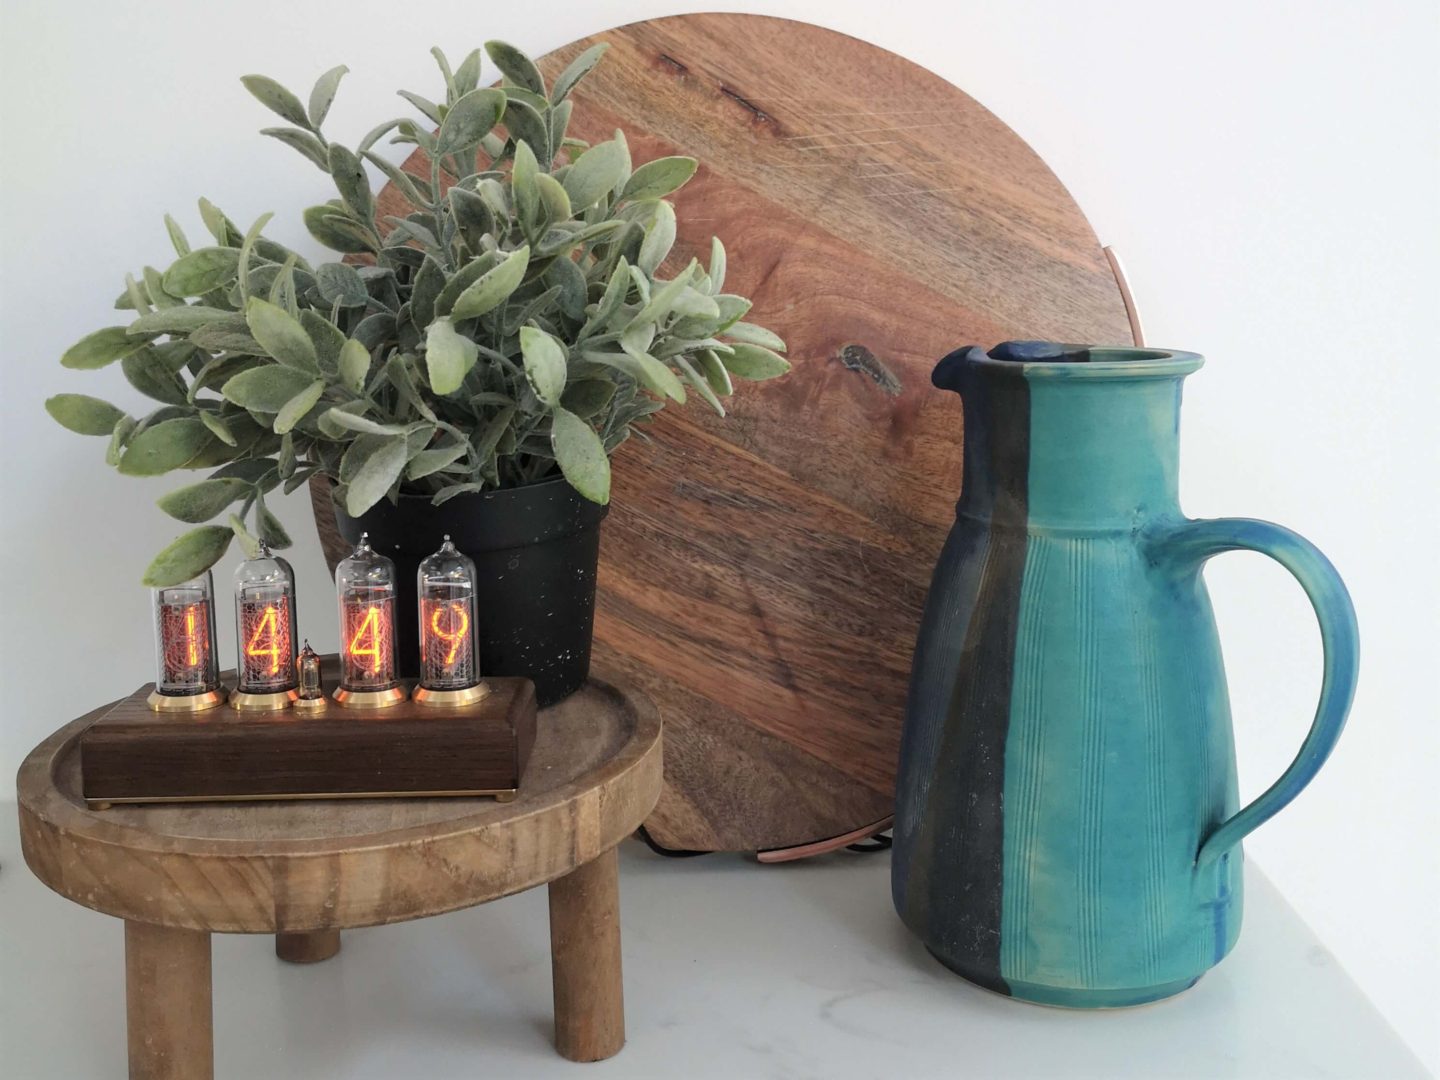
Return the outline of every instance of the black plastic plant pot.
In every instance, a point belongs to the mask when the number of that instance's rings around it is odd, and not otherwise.
[[[482,674],[527,677],[534,681],[539,705],[555,703],[577,690],[587,679],[591,653],[600,524],[609,508],[587,501],[562,478],[523,487],[461,495],[435,507],[428,496],[401,495],[396,506],[385,499],[357,519],[336,505],[335,515],[340,534],[352,545],[368,532],[372,548],[395,560],[398,580],[397,641],[401,674],[413,677],[419,672],[419,637],[416,578],[419,562],[439,548],[446,534],[477,566],[476,628]]]

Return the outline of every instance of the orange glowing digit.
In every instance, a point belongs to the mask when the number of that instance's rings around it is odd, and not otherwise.
[[[187,652],[187,663],[191,666],[199,665],[200,660],[196,640],[196,610],[194,606],[188,606],[185,611],[185,617]]]
[[[265,607],[262,616],[246,646],[246,655],[253,657],[270,657],[269,674],[275,674],[279,671],[280,649],[276,606],[272,604]]]
[[[371,657],[370,669],[372,673],[379,673],[381,661],[380,651],[381,637],[379,622],[379,607],[373,604],[368,607],[363,620],[347,646],[347,651],[352,658],[367,656]],[[368,632],[369,644],[364,647],[360,645]]]
[[[469,626],[469,617],[463,606],[458,603],[451,603],[449,609],[453,615],[449,633],[441,629],[440,619],[443,609],[438,606],[432,611],[430,625],[432,633],[440,640],[449,643],[449,649],[445,661],[446,667],[454,664],[459,648],[465,639]]]

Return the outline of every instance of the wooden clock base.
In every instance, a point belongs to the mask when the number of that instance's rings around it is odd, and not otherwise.
[[[328,700],[322,707],[265,712],[244,712],[228,705],[194,713],[157,712],[147,707],[148,684],[112,707],[80,736],[82,795],[89,806],[99,809],[115,803],[188,802],[397,797],[493,796],[502,801],[515,797],[534,741],[536,706],[532,683],[524,678],[486,679],[487,693],[477,701],[448,708],[406,700],[386,708],[364,709]]]

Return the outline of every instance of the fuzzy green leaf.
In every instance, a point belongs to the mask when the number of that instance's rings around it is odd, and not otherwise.
[[[721,361],[732,374],[748,380],[757,381],[773,378],[784,374],[791,370],[791,364],[785,359],[769,349],[760,346],[743,343],[739,343],[733,346],[733,353],[721,356]]]
[[[743,322],[736,322],[722,331],[724,335],[736,342],[742,342],[763,347],[775,351],[784,351],[786,347],[782,339],[764,327]]]
[[[124,376],[133,387],[145,395],[168,405],[181,406],[188,404],[187,387],[165,360],[154,348],[147,347],[122,360],[121,366]]]
[[[181,257],[189,253],[191,249],[187,238],[181,228],[171,215],[167,214],[164,217],[164,222],[167,232],[177,256]]]
[[[307,230],[314,239],[332,250],[346,254],[374,252],[376,248],[373,241],[367,237],[359,226],[345,218],[335,206],[327,204],[308,208],[303,212],[302,218]]]
[[[60,394],[51,397],[45,401],[45,410],[62,426],[75,433],[83,435],[111,436],[117,424],[125,415],[120,409],[100,399],[80,394]]]
[[[483,315],[496,307],[513,293],[522,280],[529,263],[530,248],[526,245],[508,255],[500,264],[484,274],[456,298],[449,313],[451,318],[457,322]]]
[[[449,154],[473,148],[499,121],[506,110],[507,100],[504,92],[497,89],[477,89],[464,94],[448,110],[440,125],[437,140],[437,151],[443,154]]]
[[[529,142],[522,140],[517,142],[511,176],[511,185],[512,195],[522,223],[533,222],[537,219],[540,198],[536,178],[541,170]]]
[[[532,92],[543,96],[546,90],[543,78],[538,68],[532,60],[517,48],[502,41],[494,40],[485,43],[484,49],[494,64],[510,82]]]
[[[319,128],[326,117],[335,97],[341,78],[350,70],[344,65],[339,65],[322,74],[315,84],[309,98],[307,113],[311,125],[315,128]]]
[[[551,101],[557,104],[566,98],[574,88],[597,63],[609,47],[608,43],[603,42],[589,48],[576,57],[557,78],[551,93]]]
[[[724,417],[726,412],[718,397],[708,382],[684,355],[676,357],[676,362],[688,380],[720,417]]]
[[[328,304],[340,303],[344,307],[362,307],[368,304],[370,298],[363,279],[354,267],[341,263],[324,263],[317,268],[315,274],[316,284],[322,298]]]
[[[222,526],[206,526],[184,533],[161,551],[149,565],[142,579],[142,584],[156,588],[178,585],[197,577],[216,564],[225,553],[232,539],[232,530]]]
[[[541,330],[527,326],[520,329],[519,334],[525,371],[529,383],[537,398],[546,405],[558,408],[567,378],[567,361],[565,347],[551,335]]]
[[[238,447],[238,440],[226,422],[216,414],[208,410],[202,410],[199,414],[200,419],[216,438],[230,447]]]
[[[403,436],[385,439],[372,448],[356,466],[347,482],[346,510],[353,517],[359,517],[383,498],[399,478],[408,458],[407,441]]]
[[[240,258],[239,249],[232,247],[208,247],[195,250],[180,258],[165,271],[162,281],[165,291],[176,297],[201,296],[227,285],[237,277]]]
[[[202,196],[198,201],[198,208],[203,222],[219,246],[224,247],[238,248],[242,241],[242,235],[233,222],[216,206]]]
[[[243,552],[247,558],[256,558],[260,553],[260,546],[257,538],[250,533],[240,515],[232,513],[228,517],[228,521],[232,535],[239,543]]]
[[[130,336],[126,327],[110,327],[91,333],[65,351],[61,359],[62,366],[74,369],[91,370],[100,368],[130,355],[147,344],[147,339]]]
[[[677,229],[675,210],[669,203],[661,201],[655,204],[655,212],[650,226],[646,229],[636,262],[642,271],[652,276],[669,253],[675,242]]]
[[[719,294],[723,286],[727,268],[727,261],[725,248],[718,237],[712,237],[711,256],[708,271],[710,282],[710,290],[712,294]]]
[[[319,364],[314,344],[300,321],[283,308],[253,296],[246,302],[245,317],[251,333],[267,354],[285,366],[314,375],[319,373]]]
[[[241,77],[241,82],[252,95],[273,112],[290,122],[304,128],[309,128],[310,122],[300,101],[295,95],[276,81],[265,76],[252,74]]]
[[[628,151],[614,139],[590,147],[564,176],[564,186],[574,210],[580,212],[588,209],[609,193],[622,178],[628,159]]]
[[[411,457],[407,465],[405,474],[407,479],[414,480],[428,476],[452,464],[466,454],[470,449],[470,442],[461,440],[446,446],[422,450]]]
[[[374,216],[373,194],[368,177],[359,159],[347,148],[339,144],[330,144],[328,155],[330,173],[345,204],[362,222],[370,222]]]
[[[282,128],[262,128],[260,134],[273,138],[296,150],[323,171],[329,172],[328,155],[326,148],[314,134],[299,128]]]
[[[314,408],[325,390],[325,381],[317,378],[306,388],[286,402],[276,416],[273,426],[274,433],[282,435],[292,430],[298,422]]]
[[[233,503],[255,489],[250,483],[241,479],[229,478],[205,480],[176,489],[161,497],[157,502],[160,509],[171,517],[187,523],[200,523],[211,520]]]
[[[242,372],[226,381],[221,388],[222,395],[228,400],[248,410],[264,413],[279,413],[286,403],[306,389],[312,382],[314,375],[282,366],[268,364]]]
[[[292,547],[292,541],[282,522],[266,506],[263,495],[257,497],[256,506],[256,521],[260,539],[270,548],[278,550]]]
[[[608,378],[593,378],[571,383],[565,388],[561,403],[564,408],[587,420],[602,412],[610,403],[616,392],[616,384]]]
[[[442,317],[430,324],[426,337],[426,368],[432,391],[440,397],[454,392],[462,386],[465,376],[475,364],[477,357],[476,343],[456,333],[451,318]]]
[[[563,185],[549,174],[542,172],[535,177],[536,189],[540,197],[540,205],[544,212],[543,221],[547,224],[552,224],[569,221],[572,215],[572,210],[569,197]]]
[[[158,475],[183,466],[198,454],[213,437],[200,419],[181,417],[150,425],[131,438],[120,460],[119,470],[122,474],[134,476],[149,476]]]
[[[389,436],[406,435],[409,429],[407,425],[383,424],[364,415],[359,407],[364,403],[356,402],[328,409],[322,418],[322,428],[342,432],[352,432],[368,435]]]
[[[368,375],[371,359],[369,351],[359,340],[348,339],[341,348],[338,363],[339,376],[343,385],[356,393],[361,393]]]
[[[556,408],[552,417],[551,430],[551,444],[557,462],[566,479],[575,490],[591,501],[603,505],[609,502],[611,477],[609,461],[601,439],[588,423],[566,409]]]
[[[621,192],[620,201],[631,201],[660,198],[677,190],[690,180],[699,165],[695,158],[672,156],[652,160],[634,170]]]
[[[203,305],[187,305],[175,307],[161,308],[141,316],[133,321],[126,331],[132,335],[166,334],[181,335],[190,334],[204,326],[231,317],[236,313]]]

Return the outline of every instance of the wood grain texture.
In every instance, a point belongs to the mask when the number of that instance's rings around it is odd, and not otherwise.
[[[930,388],[929,368],[955,346],[1021,337],[1124,344],[1131,334],[1121,293],[1092,230],[1059,181],[1014,132],[960,90],[902,58],[844,35],[789,20],[709,13],[636,23],[565,47],[540,61],[551,79],[578,52],[603,39],[612,48],[577,93],[571,133],[594,141],[623,126],[637,162],[672,152],[697,156],[701,170],[676,199],[680,233],[666,272],[708,255],[711,235],[720,235],[730,254],[726,289],[755,299],[750,318],[783,334],[796,369],[784,379],[740,387],[723,421],[700,406],[664,410],[646,443],[633,439],[614,459],[613,511],[603,530],[595,654],[653,697],[668,718],[665,788],[647,827],[658,843],[675,848],[750,850],[794,846],[858,829],[889,815],[910,660],[929,576],[951,521],[962,469],[960,401]],[[382,212],[404,211],[397,192],[386,190]],[[316,513],[323,535],[330,509]]]
[[[501,804],[491,799],[405,799],[120,806],[101,812],[87,809],[80,794],[77,737],[104,709],[70,723],[35,749],[22,765],[17,781],[23,854],[32,871],[48,886],[77,903],[121,918],[184,928],[225,932],[304,932],[391,923],[470,906],[553,880],[609,850],[643,821],[658,797],[662,771],[659,714],[645,697],[594,679],[576,695],[541,713],[525,783],[516,801]]]
[[[295,798],[368,794],[511,792],[518,788],[534,738],[536,708],[533,686],[528,679],[493,678],[486,698],[464,708],[444,709],[407,701],[382,709],[345,708],[332,701],[314,710],[291,709],[272,713],[240,712],[225,706],[194,714],[153,712],[145,703],[153,685],[147,684],[114,706],[79,737],[83,794],[90,802],[182,799]],[[339,659],[332,655],[324,659],[327,686],[338,683]]]
[[[625,1040],[617,854],[614,849],[548,885],[556,1050],[571,1061],[586,1062],[610,1058],[622,1048]]]
[[[126,1005],[130,1080],[213,1080],[213,1021],[210,935],[205,932],[126,921],[125,930]]]

